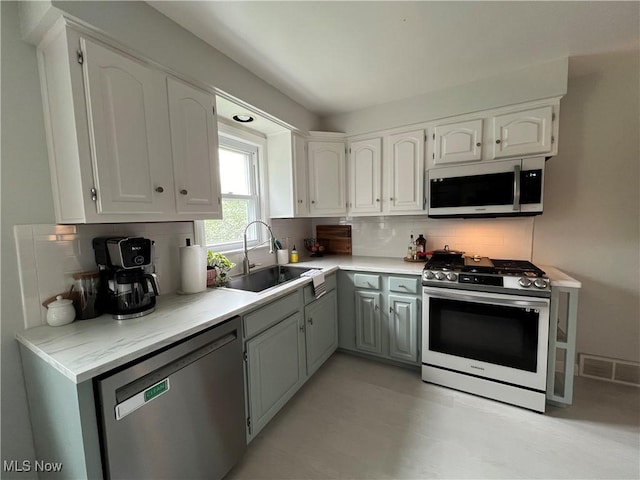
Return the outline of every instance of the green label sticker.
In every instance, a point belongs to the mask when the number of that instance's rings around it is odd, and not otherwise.
[[[148,389],[144,391],[144,401],[147,402],[152,399],[160,395],[168,390],[168,379],[166,379],[152,386]]]

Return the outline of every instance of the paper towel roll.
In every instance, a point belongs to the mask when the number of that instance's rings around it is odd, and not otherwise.
[[[180,247],[181,283],[181,288],[183,293],[197,293],[206,290],[206,285],[207,281],[206,274],[206,259],[204,253],[204,249],[198,245]]]

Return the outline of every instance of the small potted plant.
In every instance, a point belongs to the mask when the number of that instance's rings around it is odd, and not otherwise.
[[[228,280],[228,273],[235,265],[227,257],[220,253],[213,253],[210,249],[207,253],[207,286],[225,286]]]

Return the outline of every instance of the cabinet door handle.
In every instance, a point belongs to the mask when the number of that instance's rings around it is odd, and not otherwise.
[[[181,189],[179,193],[182,195],[187,195],[188,193],[189,192],[185,189]]]
[[[311,203],[314,204],[315,204],[315,200],[312,200]]]
[[[394,312],[393,308],[390,306],[389,308],[389,312],[392,313]]]
[[[496,141],[496,144],[500,144],[501,142],[500,138],[499,140],[498,138]]]
[[[374,308],[376,311],[380,309],[379,308],[378,303],[377,305],[376,303]]]
[[[390,197],[390,201],[394,201],[394,197]]]
[[[161,186],[157,186],[159,187],[156,187],[155,191],[159,193],[163,193],[164,192],[164,188]]]
[[[308,323],[311,325],[313,325],[313,319],[311,318],[309,318]]]
[[[304,332],[304,324],[301,324],[299,328],[300,331],[303,332]]]
[[[380,199],[378,198],[376,198],[376,202],[380,202]]]
[[[480,147],[482,145],[479,141],[476,145],[478,147]]]

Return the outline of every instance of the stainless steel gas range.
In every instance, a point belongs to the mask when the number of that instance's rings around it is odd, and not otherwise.
[[[446,250],[435,253],[426,264],[422,274],[423,300],[422,380],[509,403],[540,412],[545,412],[550,297],[551,293],[550,282],[543,271],[528,261],[498,260],[485,257],[465,257],[462,253]]]

